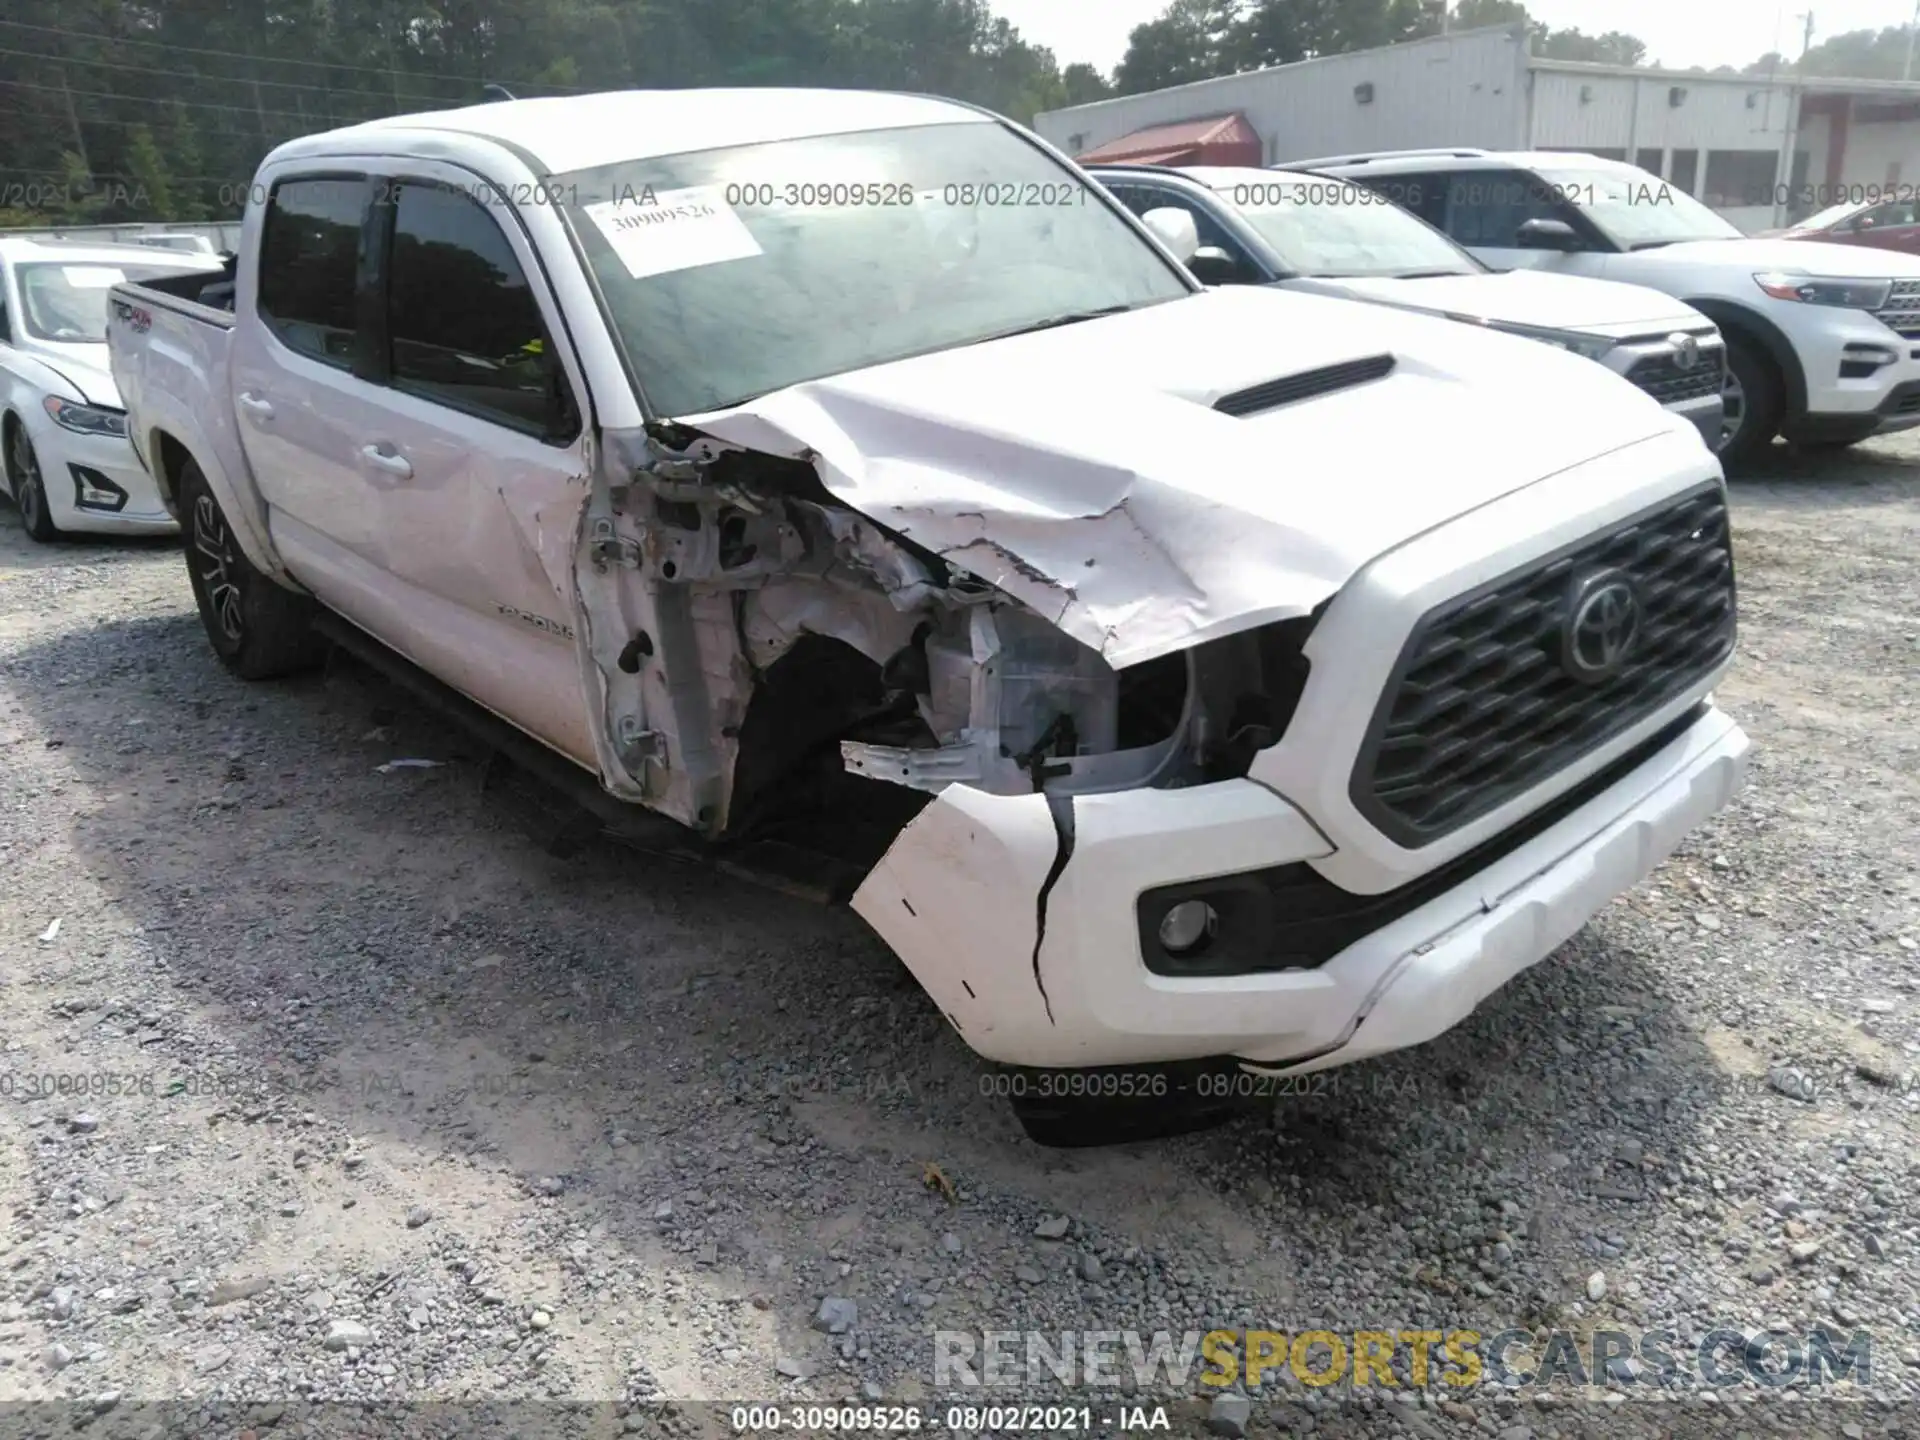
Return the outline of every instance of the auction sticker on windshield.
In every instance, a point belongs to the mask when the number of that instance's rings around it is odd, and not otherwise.
[[[640,194],[585,207],[585,212],[602,233],[630,275],[637,279],[763,254],[760,246],[734,210],[726,204],[719,187],[704,186]]]

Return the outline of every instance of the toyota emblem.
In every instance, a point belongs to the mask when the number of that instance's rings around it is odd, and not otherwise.
[[[1590,685],[1604,682],[1617,674],[1630,656],[1638,639],[1641,625],[1641,601],[1632,580],[1621,570],[1604,570],[1577,578],[1569,598],[1563,638],[1562,666],[1573,679]]]
[[[1700,359],[1700,349],[1698,339],[1691,334],[1675,333],[1669,337],[1669,343],[1673,346],[1674,352],[1673,360],[1676,367],[1683,372],[1691,371],[1697,367]]]

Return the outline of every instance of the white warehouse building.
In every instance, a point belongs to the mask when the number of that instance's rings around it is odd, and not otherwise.
[[[1523,24],[1459,32],[1369,51],[1332,56],[1048,112],[1036,118],[1036,131],[1069,154],[1083,158],[1250,163],[1256,147],[1264,164],[1365,151],[1453,146],[1500,150],[1580,151],[1633,162],[1700,199],[1749,232],[1770,228],[1822,207],[1896,188],[1904,196],[1920,178],[1920,82],[1753,76],[1564,62],[1532,56]]]

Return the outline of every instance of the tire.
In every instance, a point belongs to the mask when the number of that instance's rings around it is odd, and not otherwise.
[[[315,668],[325,658],[327,643],[312,627],[317,610],[313,600],[285,588],[255,568],[233,539],[227,520],[198,466],[190,459],[183,463],[177,482],[190,583],[203,626],[219,659],[234,675],[250,681],[276,678]]]
[[[1753,344],[1738,335],[1727,336],[1728,366],[1723,397],[1728,416],[1719,453],[1724,467],[1751,462],[1769,448],[1778,431],[1783,409],[1783,384],[1772,359]]]
[[[42,475],[35,450],[23,424],[11,418],[6,427],[5,460],[10,487],[26,533],[36,542],[47,544],[60,540],[64,534],[52,519]]]
[[[1039,1071],[1014,1068],[1007,1070],[1010,1107],[1028,1137],[1043,1147],[1063,1149],[1089,1148],[1160,1140],[1212,1129],[1258,1108],[1245,1099],[1232,1097],[1231,1084],[1224,1077],[1238,1075],[1237,1068],[1202,1062],[1137,1070]],[[1098,1092],[1104,1076],[1120,1077],[1143,1093],[1121,1096],[1057,1092],[1062,1088],[1082,1087]],[[1200,1080],[1202,1072],[1223,1078],[1223,1083],[1211,1087]],[[1164,1090],[1147,1082],[1156,1076],[1166,1080]]]

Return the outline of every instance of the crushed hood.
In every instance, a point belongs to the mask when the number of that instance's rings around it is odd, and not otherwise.
[[[1672,429],[1676,423],[1648,396],[1585,359],[1522,339],[1371,305],[1247,287],[1214,291],[1111,317],[942,352],[801,384],[683,422],[730,444],[811,460],[834,497],[1015,597],[1121,668],[1249,627],[1310,612],[1374,557],[1462,513],[1581,463]],[[1242,418],[1213,409],[1216,399],[1274,380],[1383,354],[1395,357],[1391,374]]]
[[[1524,269],[1503,273],[1458,275],[1408,279],[1354,278],[1330,282],[1357,296],[1404,307],[1507,324],[1580,331],[1614,336],[1707,329],[1713,322],[1683,302],[1643,286]]]

